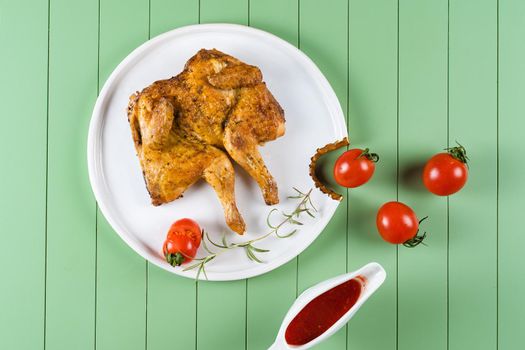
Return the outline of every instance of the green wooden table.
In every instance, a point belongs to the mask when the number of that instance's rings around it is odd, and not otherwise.
[[[318,349],[441,350],[523,349],[525,340],[525,235],[520,221],[525,204],[525,167],[523,161],[525,121],[525,2],[520,0],[234,0],[90,0],[0,0],[0,71],[1,121],[0,224],[2,235],[0,306],[0,349],[265,349],[273,340],[283,315],[298,293],[312,284],[374,260],[382,263],[389,275],[384,285],[347,326]],[[155,35],[184,25],[209,22],[243,23],[272,32],[299,47],[317,63],[335,89],[347,118],[353,146],[369,146],[383,157],[371,183],[350,192],[325,231],[301,256],[275,271],[256,278],[228,283],[194,282],[163,271],[143,260],[120,240],[97,209],[88,180],[86,165],[87,127],[98,91],[114,67],[134,48]],[[420,165],[432,154],[454,143],[457,139],[469,149],[471,178],[465,190],[450,198],[439,198],[424,192],[418,180]],[[421,215],[427,215],[428,246],[411,250],[382,242],[374,227],[375,212],[382,202],[396,199],[409,203]]]

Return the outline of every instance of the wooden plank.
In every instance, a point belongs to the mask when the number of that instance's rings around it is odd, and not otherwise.
[[[348,270],[354,270],[371,261],[376,261],[382,264],[387,272],[387,279],[375,296],[371,298],[348,325],[348,349],[372,349],[383,350],[396,349],[396,247],[384,242],[377,232],[375,221],[376,211],[384,202],[396,199],[397,135],[397,3],[392,1],[376,0],[351,0],[349,11],[349,132],[351,147],[368,148],[381,155],[374,176],[368,184],[348,191]]]
[[[450,3],[449,56],[449,145],[454,147],[456,139],[466,147],[471,159],[469,166],[470,176],[468,184],[461,192],[449,197],[449,349],[496,349],[496,251],[497,157],[496,82],[497,60],[497,0],[476,0],[462,1],[454,0]]]
[[[247,284],[246,280],[228,282],[199,282],[198,286],[197,301],[197,349],[245,349],[246,341],[246,294]],[[227,0],[219,2],[211,0],[201,0],[200,5],[199,18],[202,23],[207,22],[219,23],[226,22],[248,24],[248,0]]]
[[[98,234],[97,277],[96,333],[96,349],[144,349],[146,340],[146,262],[125,244],[114,232],[99,211],[97,224]]]
[[[200,13],[199,17],[200,23],[234,23],[248,25],[248,8],[249,0],[225,0],[221,1],[211,0],[200,0]]]
[[[151,264],[148,264],[147,343],[147,350],[163,350],[173,348],[175,343],[181,349],[196,349],[196,285],[193,280],[182,278],[167,272]],[[150,22],[151,37],[178,27],[198,22],[198,0],[188,1],[179,0],[175,1],[159,0],[152,0]]]
[[[45,348],[50,349],[92,349],[94,345],[94,328],[95,294],[94,284],[95,268],[95,204],[88,181],[86,158],[86,134],[97,92],[97,4],[80,1],[65,1],[57,0],[50,3],[49,92],[48,164],[47,262],[46,339]]]
[[[499,130],[498,134],[499,146],[498,154],[499,158],[499,200],[498,219],[499,245],[498,254],[499,296],[498,343],[499,349],[516,349],[521,347],[525,339],[523,328],[525,321],[525,305],[522,298],[525,293],[525,275],[523,274],[525,241],[520,221],[525,203],[525,187],[522,182],[525,177],[525,165],[519,160],[525,151],[523,140],[525,106],[523,102],[525,87],[525,48],[522,41],[525,36],[525,2],[516,0],[499,0]]]
[[[150,29],[150,37],[153,37],[165,32],[179,27],[198,23],[199,12],[199,0],[151,0]]]
[[[447,1],[441,0],[423,1],[413,0],[401,0],[399,7],[399,200],[414,208],[419,218],[430,216],[421,228],[429,232],[426,245],[411,249],[400,246],[398,252],[398,348],[403,349],[444,349],[447,345],[447,199],[431,195],[423,187],[420,176],[422,167],[429,157],[447,146]]]
[[[250,12],[249,16],[250,22],[250,26],[262,29],[278,36],[296,46],[298,45],[298,7],[299,5],[298,0],[250,0]]]
[[[268,349],[275,339],[282,321],[286,313],[296,298],[296,290],[297,260],[295,259],[290,262],[267,274],[248,280],[247,291],[247,349]]]
[[[2,51],[0,58],[1,83],[0,88],[3,104],[1,119],[4,132],[0,140],[0,146],[4,151],[2,155],[2,170],[0,174],[0,222],[2,226],[2,241],[5,248],[0,257],[2,284],[0,291],[0,349],[41,349],[44,344],[45,244],[46,188],[47,98],[48,10],[47,3],[36,1],[17,2],[1,1],[0,40]],[[28,95],[16,87],[31,87],[31,98],[28,104]]]
[[[199,282],[198,287],[197,324],[197,349],[245,349],[246,303],[246,284],[243,279],[242,281],[226,282]]]
[[[146,283],[147,263],[127,246],[113,231],[99,211],[97,218],[97,281],[96,346],[98,350],[105,349],[144,349],[146,344]],[[148,38],[149,22],[149,4],[147,0],[134,0],[126,2],[126,6],[122,6],[122,2],[115,0],[100,0],[100,44],[99,57],[100,61],[99,74],[100,88],[111,72],[122,59]]]
[[[310,0],[300,1],[299,18],[299,46],[319,67],[331,84],[337,95],[344,111],[347,111],[347,103],[348,53],[347,49],[348,41],[348,2],[343,0],[332,0],[324,2],[320,7],[318,1]],[[334,216],[323,232],[312,245],[299,256],[298,285],[299,293],[312,285],[346,271],[346,260],[347,238],[346,232],[347,218],[347,198],[339,206]],[[343,329],[324,343],[320,345],[318,349],[341,349],[346,348],[346,333]],[[341,151],[328,156],[327,164],[324,169],[327,174],[326,178],[331,178],[331,171],[334,161]]]
[[[295,299],[296,295],[297,259],[295,259],[285,265],[271,272],[247,281],[247,349],[266,349],[273,343],[283,318],[286,312]],[[286,40],[295,45],[298,43],[298,0],[272,0],[268,1],[258,0],[250,0],[250,26],[259,28],[272,33]],[[272,305],[271,309],[267,305]]]

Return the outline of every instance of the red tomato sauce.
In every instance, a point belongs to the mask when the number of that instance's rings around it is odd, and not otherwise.
[[[288,326],[285,333],[286,342],[290,345],[303,345],[313,340],[322,334],[341,318],[356,302],[361,294],[363,277],[359,276],[341,284],[329,290],[318,296],[308,303],[295,317]]]

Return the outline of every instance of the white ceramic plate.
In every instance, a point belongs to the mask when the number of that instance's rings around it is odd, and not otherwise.
[[[286,120],[286,135],[260,148],[263,158],[279,186],[280,203],[275,208],[288,211],[295,207],[297,200],[287,199],[293,193],[292,186],[305,191],[314,188],[312,198],[319,211],[315,220],[307,217],[298,233],[287,239],[268,238],[256,245],[271,251],[259,255],[265,262],[259,264],[248,259],[242,249],[231,250],[221,255],[207,265],[207,275],[210,280],[234,280],[252,277],[273,270],[295,257],[314,241],[334,214],[338,204],[316,189],[308,173],[310,158],[317,148],[346,136],[346,127],[343,113],[335,94],[324,76],[309,58],[293,46],[279,38],[263,31],[244,26],[227,24],[208,24],[184,27],[163,34],[145,43],[136,49],[118,65],[105,84],[94,107],[88,138],[88,165],[91,184],[100,209],[113,228],[128,245],[148,261],[171,272],[194,279],[196,271],[185,272],[166,263],[161,254],[162,243],[172,222],[183,217],[193,218],[218,241],[224,231],[232,242],[248,240],[268,232],[266,217],[271,208],[265,205],[257,185],[240,167],[236,167],[236,195],[238,207],[247,224],[247,233],[241,238],[227,229],[220,204],[211,187],[201,181],[187,190],[183,198],[159,207],[151,206],[134,148],[126,114],[128,97],[156,80],[168,78],[181,72],[186,61],[201,48],[216,48],[260,68],[268,87],[284,109]],[[201,247],[199,255],[207,254]]]

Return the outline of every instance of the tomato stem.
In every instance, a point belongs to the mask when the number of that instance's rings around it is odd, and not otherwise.
[[[172,266],[180,266],[185,260],[184,256],[179,252],[175,253],[169,253],[165,255],[166,261]]]
[[[460,143],[456,141],[456,142],[459,146],[446,148],[444,149],[453,157],[457,159],[468,166],[468,161],[469,159],[467,155],[466,150]]]
[[[359,156],[358,158],[360,157],[364,157],[368,159],[374,163],[377,163],[379,160],[379,155],[376,153],[370,153],[370,152],[369,148],[365,148]]]
[[[408,240],[403,243],[404,246],[409,248],[413,248],[419,245],[420,244],[426,245],[423,241],[426,237],[427,233],[425,232],[421,235],[419,235],[419,229],[418,231],[414,237]],[[429,217],[427,216],[423,217],[420,221],[419,219],[419,224],[420,224]]]

